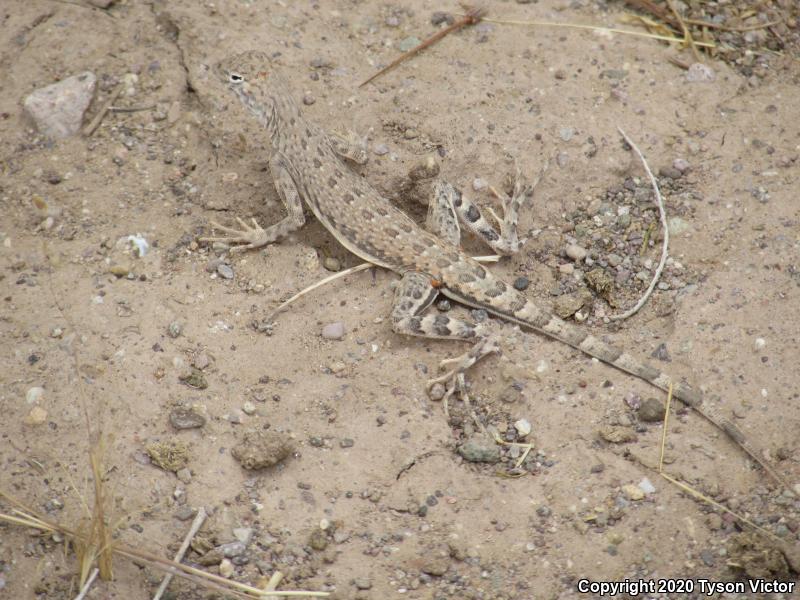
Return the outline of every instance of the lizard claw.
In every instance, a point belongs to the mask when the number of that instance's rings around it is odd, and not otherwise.
[[[252,226],[249,225],[239,217],[235,217],[242,229],[234,229],[211,221],[212,227],[232,235],[224,237],[202,237],[198,240],[202,242],[220,242],[228,244],[243,244],[230,248],[231,253],[241,252],[247,250],[260,248],[266,245],[270,242],[265,231],[258,223],[255,218],[251,218]]]
[[[457,365],[440,376],[427,381],[426,386],[428,393],[434,385],[441,384],[445,386],[445,398],[449,398],[456,392],[462,392],[464,388],[464,373],[473,365],[488,354],[500,353],[500,346],[495,336],[489,336],[480,340],[467,352],[460,356],[449,359],[445,359],[440,362],[440,369],[446,368],[450,365]]]

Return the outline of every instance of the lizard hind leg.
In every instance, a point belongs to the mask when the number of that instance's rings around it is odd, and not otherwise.
[[[428,338],[473,341],[474,345],[470,350],[460,356],[442,361],[441,367],[453,366],[444,374],[428,381],[427,386],[429,390],[437,382],[445,385],[448,397],[460,388],[459,383],[468,369],[485,356],[499,352],[499,345],[495,337],[490,334],[488,326],[482,323],[475,323],[441,314],[422,314],[434,301],[438,293],[427,275],[414,271],[405,273],[397,288],[391,318],[393,330],[398,333]]]

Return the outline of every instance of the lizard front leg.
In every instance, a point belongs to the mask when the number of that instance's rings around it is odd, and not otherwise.
[[[393,330],[398,333],[429,338],[473,341],[474,345],[469,351],[458,357],[442,361],[441,366],[454,365],[447,373],[428,382],[429,389],[436,383],[446,384],[448,397],[456,390],[465,371],[486,355],[500,351],[495,338],[490,333],[487,325],[454,318],[442,314],[436,315],[425,315],[421,314],[432,304],[439,292],[432,284],[429,276],[418,272],[406,272],[397,287],[391,318]]]
[[[287,166],[287,162],[281,155],[277,153],[270,158],[269,165],[270,173],[279,196],[287,210],[288,214],[284,219],[265,229],[260,226],[255,219],[252,219],[253,226],[248,226],[240,217],[236,219],[243,228],[239,230],[211,222],[212,226],[232,235],[225,237],[201,237],[200,242],[221,242],[229,244],[243,244],[230,249],[232,253],[263,247],[302,227],[305,223],[302,201],[296,185]]]

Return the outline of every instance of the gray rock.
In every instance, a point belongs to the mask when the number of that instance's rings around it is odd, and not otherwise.
[[[181,335],[183,327],[179,321],[174,321],[169,324],[167,329],[167,333],[169,337],[174,339],[179,337]]]
[[[96,77],[92,72],[86,71],[35,91],[25,98],[23,105],[25,114],[31,118],[40,132],[49,137],[56,139],[62,139],[76,134],[80,131],[84,114],[93,99],[96,85]]]
[[[389,153],[389,149],[387,145],[383,143],[378,143],[380,144],[375,144],[373,147],[373,152],[377,155],[381,156]]]
[[[333,340],[340,340],[344,338],[345,332],[344,322],[337,322],[331,323],[323,327],[321,334],[324,339]]]
[[[228,264],[222,263],[217,266],[217,273],[222,277],[229,280],[234,278],[234,272],[232,268]]]
[[[639,419],[644,422],[659,422],[663,421],[665,414],[665,408],[663,403],[654,397],[650,397],[643,401],[637,412]]]
[[[673,162],[673,167],[681,173],[685,173],[690,170],[691,166],[688,161],[682,158],[676,158]]]
[[[481,435],[474,435],[458,448],[458,452],[463,458],[469,462],[473,462],[498,463],[501,457],[501,452],[499,447],[492,439],[487,436]]]
[[[242,555],[246,550],[246,544],[238,540],[236,541],[220,545],[218,547],[224,557],[230,558]]]
[[[180,407],[176,407],[170,412],[169,419],[171,424],[174,428],[179,430],[197,428],[203,427],[206,423],[206,417],[198,410],[194,408]]]
[[[686,81],[691,83],[706,82],[713,82],[716,77],[714,70],[710,67],[702,63],[693,63],[686,72],[685,77]]]

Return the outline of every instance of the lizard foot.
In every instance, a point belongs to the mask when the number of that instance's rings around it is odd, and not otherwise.
[[[492,194],[501,201],[503,216],[499,216],[491,207],[487,207],[488,211],[499,225],[500,229],[500,238],[509,253],[516,253],[527,243],[527,238],[519,238],[517,234],[517,227],[519,219],[519,210],[525,202],[529,201],[533,195],[534,185],[526,184],[517,165],[512,196],[498,192],[495,188],[489,187]]]
[[[445,399],[457,392],[463,392],[464,386],[464,373],[474,364],[487,355],[500,352],[500,347],[497,340],[494,336],[488,336],[481,339],[467,352],[451,359],[444,359],[440,364],[440,369],[453,365],[456,365],[441,376],[428,380],[426,389],[430,390],[437,383],[445,385]]]
[[[236,218],[242,229],[236,229],[224,226],[211,220],[211,225],[215,228],[232,235],[225,237],[202,237],[198,239],[202,242],[220,242],[228,244],[243,244],[230,248],[231,253],[240,252],[247,250],[260,248],[267,245],[272,241],[267,234],[266,230],[263,229],[254,218],[251,219],[253,226],[250,226],[237,216]]]

